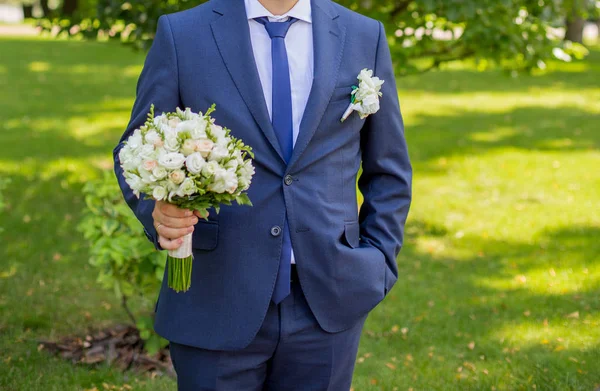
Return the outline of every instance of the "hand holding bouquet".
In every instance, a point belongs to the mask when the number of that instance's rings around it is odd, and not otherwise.
[[[240,205],[252,205],[246,193],[249,188],[255,171],[251,160],[254,156],[250,147],[230,135],[230,130],[217,125],[210,115],[216,109],[214,104],[205,114],[192,112],[189,108],[184,111],[178,108],[175,113],[165,113],[155,117],[153,105],[145,125],[135,130],[124,144],[119,157],[126,181],[137,196],[143,195],[152,199],[169,203],[182,209],[195,210],[204,218],[208,217],[207,208],[214,207],[218,214],[220,205],[231,205],[233,201]],[[191,287],[192,253],[192,233],[184,237],[183,245],[178,250],[168,251],[168,286],[178,292],[187,291]]]

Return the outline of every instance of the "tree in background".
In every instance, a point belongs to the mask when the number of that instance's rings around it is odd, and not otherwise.
[[[56,3],[58,0],[3,0],[2,3],[7,4],[11,4],[21,6],[23,10],[24,19],[35,18],[34,11],[35,7],[39,7],[39,10],[41,10],[41,16],[44,18],[50,18],[52,15],[52,5],[49,3]]]
[[[564,20],[565,11],[577,9],[575,3],[592,1],[585,0],[554,0],[337,0],[344,6],[382,21],[385,26],[399,75],[430,70],[450,61],[474,58],[481,69],[492,63],[512,71],[528,71],[545,66],[545,61],[557,54],[565,60],[570,58],[569,53],[580,57],[584,52],[581,47],[552,38],[550,33],[557,20]],[[63,11],[70,11],[44,24],[47,29],[56,26],[68,34],[82,34],[89,37],[106,36],[146,50],[152,42],[158,17],[163,14],[170,13],[193,7],[206,0],[131,0],[127,1],[105,0],[64,0]]]
[[[565,40],[583,44],[583,34],[586,20],[593,19],[597,19],[600,15],[600,1],[594,0],[564,0],[562,4],[564,8],[566,32],[565,33]],[[600,21],[598,25],[600,29]]]

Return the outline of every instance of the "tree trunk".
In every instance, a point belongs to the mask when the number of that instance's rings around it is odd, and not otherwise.
[[[62,10],[62,15],[67,16],[72,16],[77,9],[78,7],[78,0],[64,0]]]
[[[567,19],[566,23],[566,27],[565,40],[579,43],[583,43],[583,32],[585,24],[585,20],[583,18],[576,16],[571,19]]]
[[[33,6],[31,5],[27,5],[23,4],[22,9],[23,7],[23,14],[25,19],[32,18],[33,16]]]
[[[48,4],[48,0],[40,0],[40,5],[42,9],[44,18],[48,18],[50,15],[50,9]]]

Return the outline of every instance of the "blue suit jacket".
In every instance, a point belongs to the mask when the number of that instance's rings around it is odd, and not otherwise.
[[[254,59],[243,0],[213,0],[194,9],[160,17],[155,39],[138,82],[137,95],[130,122],[121,142],[145,121],[150,105],[154,104],[158,113],[186,107],[202,112],[215,102],[217,106],[215,120],[254,148],[256,172],[249,194],[254,207],[224,206],[219,215],[212,213],[209,221],[200,221],[195,228],[193,243],[194,257],[191,290],[179,294],[169,289],[164,278],[156,310],[155,330],[170,341],[207,349],[230,350],[241,349],[250,343],[261,326],[272,296],[282,247],[282,235],[273,235],[273,227],[282,226],[287,212],[301,286],[311,309],[322,328],[328,332],[337,332],[350,328],[381,301],[397,280],[396,258],[402,245],[403,230],[411,199],[411,173],[390,53],[382,24],[344,8],[329,0],[312,0],[315,61],[314,82],[291,161],[286,167],[267,109]],[[363,120],[355,113],[344,123],[339,122],[350,101],[351,88],[362,68],[374,69],[375,75],[385,80],[380,112]],[[147,236],[158,246],[152,216],[154,201],[139,201],[124,180],[118,159],[121,143],[114,150],[116,174],[127,202],[144,226]],[[362,161],[363,172],[358,185],[365,199],[359,214],[355,181]]]

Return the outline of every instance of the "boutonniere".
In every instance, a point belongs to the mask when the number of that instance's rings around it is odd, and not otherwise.
[[[370,115],[378,112],[380,108],[379,99],[382,95],[381,88],[385,81],[373,76],[373,71],[365,68],[360,73],[357,78],[359,81],[359,86],[352,86],[353,90],[351,94],[351,102],[340,121],[343,122],[356,110],[359,114],[361,119],[364,119]]]

